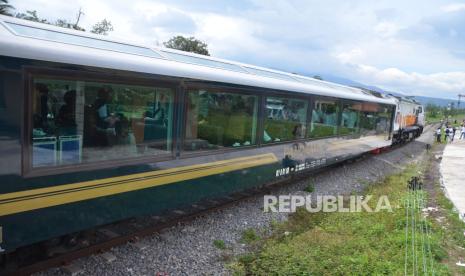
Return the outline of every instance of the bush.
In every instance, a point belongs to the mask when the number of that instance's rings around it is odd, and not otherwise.
[[[314,192],[314,185],[311,181],[308,186],[304,189],[304,191],[310,193]]]
[[[213,244],[217,249],[221,249],[222,250],[226,249],[226,246],[224,241],[222,240],[215,240],[214,239]]]
[[[250,228],[246,229],[245,229],[242,234],[241,241],[242,243],[249,244],[258,240],[259,240],[259,236],[257,234],[254,229]]]

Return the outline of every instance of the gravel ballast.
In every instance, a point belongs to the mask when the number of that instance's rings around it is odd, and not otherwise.
[[[136,245],[130,243],[112,248],[107,254],[94,255],[76,260],[73,265],[80,266],[82,275],[154,275],[196,275],[228,275],[227,264],[233,257],[248,251],[248,246],[241,241],[242,232],[247,229],[253,229],[261,235],[268,235],[271,222],[286,220],[288,214],[278,213],[263,213],[263,196],[260,195],[240,202],[165,230],[161,233],[141,239]],[[379,155],[369,155],[356,162],[348,163],[314,174],[303,180],[273,189],[271,195],[310,195],[303,190],[311,183],[315,186],[311,196],[322,195],[346,195],[362,190],[368,185],[400,170],[410,163],[418,159],[426,148],[425,143],[431,143],[434,138],[429,127],[422,136],[415,141]],[[70,275],[64,268],[54,268],[37,275]],[[214,240],[222,240],[227,249],[219,249],[214,244]]]

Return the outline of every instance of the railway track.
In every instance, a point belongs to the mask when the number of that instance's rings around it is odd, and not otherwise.
[[[262,187],[252,189],[213,200],[207,200],[176,210],[171,211],[159,216],[136,218],[111,224],[50,240],[22,248],[10,253],[1,256],[0,275],[28,275],[54,267],[69,265],[74,260],[94,254],[102,253],[116,246],[127,243],[137,244],[138,240],[144,237],[159,233],[163,230],[208,214],[208,213],[227,208],[232,205],[252,197],[269,193],[278,187],[307,178],[312,175],[345,164],[341,162],[312,172],[294,175],[289,179],[272,183]],[[397,145],[384,150],[391,151],[407,145]],[[357,158],[351,159],[345,162],[352,162],[367,155],[366,154]],[[425,129],[425,134],[430,130],[431,126]]]

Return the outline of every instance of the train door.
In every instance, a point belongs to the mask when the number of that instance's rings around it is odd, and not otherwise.
[[[424,109],[422,105],[419,105],[417,111],[418,109],[417,114],[417,125],[424,126],[425,124],[425,116]]]

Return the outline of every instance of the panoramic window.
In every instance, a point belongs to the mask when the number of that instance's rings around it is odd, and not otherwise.
[[[359,121],[360,111],[362,104],[360,103],[344,103],[342,107],[341,122],[339,131],[341,135],[345,135],[357,133],[359,132]]]
[[[246,67],[246,69],[254,74],[261,76],[267,77],[284,80],[291,81],[296,81],[294,78],[288,75],[280,73],[276,73],[276,72],[259,69],[254,68],[250,67]]]
[[[334,100],[315,100],[312,112],[312,118],[309,130],[309,137],[314,138],[336,136],[338,127],[338,115],[339,111],[338,102]]]
[[[133,157],[165,155],[170,153],[173,106],[173,93],[170,89],[153,87],[94,82],[35,78],[33,82],[32,115],[33,124],[32,135],[32,166],[37,167],[76,164],[120,159]]]
[[[211,150],[216,149],[248,146],[256,144],[257,110],[257,105],[258,101],[257,96],[248,95],[223,92],[213,92],[202,90],[188,91],[187,104],[187,118],[186,122],[184,150],[189,151]]]
[[[180,54],[166,51],[161,51],[170,58],[175,60],[177,61],[190,63],[194,64],[203,65],[229,70],[241,72],[244,73],[248,73],[243,68],[237,65],[229,63],[221,62],[204,58]]]
[[[266,118],[265,119],[263,141],[267,143],[287,141],[305,138],[306,125],[307,109],[308,104],[306,100],[276,97],[266,97],[265,114]]]
[[[360,128],[361,134],[366,135],[376,135],[385,134],[389,132],[391,124],[390,118],[392,113],[393,107],[385,105],[374,103],[363,103],[362,108],[360,114]]]
[[[103,49],[116,51],[133,54],[147,56],[149,57],[162,58],[159,54],[148,48],[132,45],[114,42],[82,36],[38,28],[7,22],[6,24],[14,30],[18,35],[31,37],[65,43],[89,47],[93,47]]]

